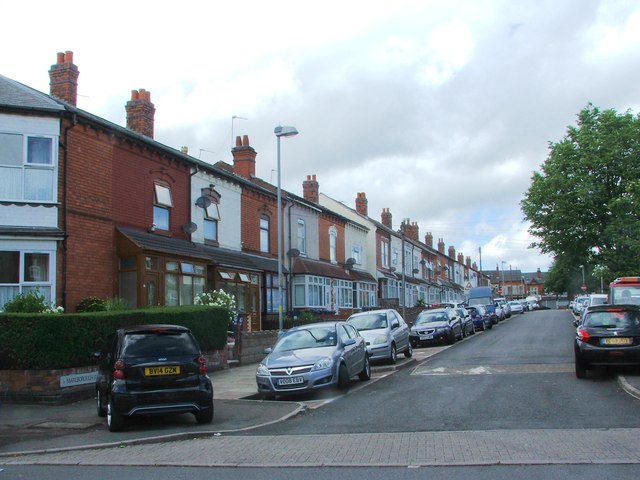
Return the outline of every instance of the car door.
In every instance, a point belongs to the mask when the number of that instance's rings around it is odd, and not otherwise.
[[[404,320],[397,312],[391,311],[389,314],[389,321],[391,326],[391,330],[398,353],[404,351],[408,348],[409,340],[409,335],[410,331],[408,326]]]
[[[345,324],[338,324],[337,329],[338,337],[343,349],[343,358],[345,361],[350,378],[363,368],[360,359],[364,355],[361,355],[360,350],[364,344],[363,342],[358,342],[358,338],[354,334],[358,334],[352,326]],[[358,370],[358,366],[360,366],[360,370]]]

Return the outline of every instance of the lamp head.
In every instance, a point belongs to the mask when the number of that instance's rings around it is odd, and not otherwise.
[[[278,125],[280,126],[275,127],[274,132],[277,137],[289,137],[294,136],[298,134],[298,132],[296,128],[292,126],[284,126]]]

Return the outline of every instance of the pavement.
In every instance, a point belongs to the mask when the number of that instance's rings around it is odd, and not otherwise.
[[[86,400],[59,406],[13,404],[0,404],[0,465],[10,464],[20,457],[27,461],[29,454],[52,454],[69,455],[69,451],[92,450],[91,458],[96,458],[96,450],[129,447],[143,448],[149,444],[164,444],[178,440],[210,440],[225,436],[225,441],[230,438],[224,434],[247,431],[273,423],[282,421],[331,402],[339,393],[333,390],[289,400],[262,401],[257,394],[255,380],[256,363],[210,373],[214,387],[214,402],[215,414],[213,423],[208,425],[197,424],[192,415],[181,415],[161,417],[147,417],[132,419],[123,432],[108,432],[105,419],[97,416],[95,409],[95,400]],[[449,346],[415,349],[413,358],[399,357],[396,365],[374,365],[372,369],[372,379],[368,382],[353,381],[348,393],[363,388],[401,369],[415,366]],[[623,390],[636,399],[640,399],[640,375],[636,372],[618,375],[618,383]],[[459,442],[467,442],[464,436],[474,432],[427,432],[420,435],[448,435],[448,441],[457,442],[456,435],[461,435]],[[229,459],[215,458],[212,464],[238,465]],[[540,438],[540,449],[545,450],[545,438]],[[521,432],[530,438],[536,432]],[[398,440],[392,435],[387,440],[392,443]],[[508,462],[509,458],[500,458],[495,461]],[[635,435],[637,431],[631,431],[624,434]],[[513,441],[516,445],[520,437],[514,437]],[[496,432],[496,441],[503,437]],[[292,449],[297,441],[291,438]],[[237,445],[237,451],[242,451],[243,446]],[[601,435],[601,431],[590,433]]]
[[[214,422],[207,425],[197,424],[192,414],[157,417],[142,417],[130,419],[124,431],[115,433],[107,431],[106,420],[97,415],[94,399],[84,400],[64,405],[18,404],[0,403],[0,465],[2,457],[27,453],[65,451],[76,449],[129,445],[195,438],[250,430],[289,418],[332,401],[340,393],[334,389],[273,401],[262,401],[257,393],[255,377],[257,364],[250,364],[208,373],[214,386]],[[365,387],[400,369],[412,366],[449,347],[432,347],[414,350],[414,358],[406,358],[401,355],[395,365],[378,364],[372,366],[372,379],[366,383],[353,379],[349,392]]]

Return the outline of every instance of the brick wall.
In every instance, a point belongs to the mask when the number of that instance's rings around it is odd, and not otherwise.
[[[246,189],[243,189],[241,203],[242,214],[241,217],[241,230],[242,234],[243,250],[258,253],[260,252],[260,219],[262,215],[266,215],[269,219],[270,223],[270,236],[269,247],[270,251],[273,255],[277,255],[277,212],[275,199],[255,191]]]

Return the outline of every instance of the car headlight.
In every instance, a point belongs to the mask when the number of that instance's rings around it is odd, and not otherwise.
[[[317,361],[312,368],[313,371],[318,370],[330,369],[331,368],[333,364],[333,360],[329,357],[325,357]]]
[[[379,335],[378,337],[377,335],[371,343],[371,345],[378,345],[382,344],[387,343],[387,337],[384,335]]]
[[[268,368],[263,364],[259,364],[258,368],[257,369],[257,375],[260,376],[269,376],[270,374]]]

